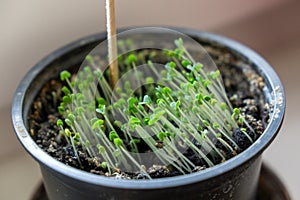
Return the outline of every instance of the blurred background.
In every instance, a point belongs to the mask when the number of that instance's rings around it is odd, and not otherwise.
[[[300,110],[299,76],[300,72],[299,62],[300,54],[300,1],[284,0],[208,0],[116,0],[117,27],[161,25],[184,27],[213,32],[229,37],[249,46],[268,60],[278,73],[285,87],[287,102],[287,108],[286,117],[282,128],[278,136],[264,155],[264,161],[272,167],[285,184],[295,199],[300,199],[300,176],[299,167],[300,137],[297,126]],[[36,63],[45,56],[60,47],[79,38],[105,30],[105,8],[104,0],[91,0],[87,1],[77,0],[28,0],[24,1],[14,0],[0,0],[0,151],[0,199],[29,199],[36,187],[42,181],[38,166],[33,159],[29,157],[18,142],[13,131],[10,118],[10,108],[13,94],[18,84],[27,71]]]

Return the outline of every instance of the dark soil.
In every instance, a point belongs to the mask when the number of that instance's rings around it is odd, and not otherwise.
[[[223,49],[207,46],[206,49],[210,54],[219,68],[221,72],[227,93],[233,106],[240,108],[241,112],[245,113],[247,121],[256,132],[249,135],[254,142],[263,132],[269,119],[269,111],[265,105],[262,89],[264,85],[263,79],[250,69],[250,64],[238,58],[234,55]],[[77,168],[81,168],[72,147],[68,145],[60,133],[60,129],[56,125],[57,120],[60,116],[57,111],[57,107],[60,103],[62,83],[56,79],[48,82],[38,94],[32,106],[31,113],[28,119],[30,132],[32,137],[40,147],[51,156],[67,165]],[[101,162],[96,158],[89,158],[81,146],[78,146],[80,160],[85,171],[100,175],[107,175],[107,172],[101,168]],[[250,146],[252,142],[243,134],[239,128],[233,131],[233,139],[241,149],[239,151],[232,153],[219,142],[216,142],[217,147],[227,153],[226,159],[230,159]],[[149,175],[154,178],[166,177],[180,175],[178,171],[172,169],[167,166],[155,165],[155,163],[146,169]],[[126,173],[117,171],[112,175],[117,178],[130,179],[144,179],[147,177],[144,174],[138,171],[134,173]],[[198,158],[193,151],[188,151],[186,155],[197,167],[192,171],[199,171],[207,168],[204,161]],[[214,163],[220,163],[224,160],[218,160]]]

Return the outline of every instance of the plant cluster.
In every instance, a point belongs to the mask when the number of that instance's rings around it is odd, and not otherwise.
[[[147,159],[153,158],[153,164],[159,163],[175,170],[182,174],[191,173],[197,165],[188,157],[187,152],[191,152],[207,167],[215,166],[220,160],[225,162],[228,153],[236,155],[240,148],[233,138],[233,133],[238,130],[252,143],[252,139],[249,135],[254,131],[246,121],[239,108],[232,108],[224,89],[219,70],[210,71],[199,62],[195,61],[183,44],[182,38],[175,41],[176,49],[172,50],[155,50],[135,51],[118,57],[121,76],[129,73],[136,79],[121,81],[113,90],[109,84],[108,78],[109,71],[101,72],[94,56],[90,55],[86,57],[87,66],[74,77],[67,71],[61,72],[60,77],[66,84],[61,88],[64,95],[58,110],[62,117],[57,122],[66,141],[73,149],[80,165],[81,163],[80,156],[78,152],[78,146],[82,147],[89,157],[98,159],[102,169],[110,175],[119,170],[127,172],[139,171],[144,174],[146,178],[151,178],[147,171],[148,165],[142,155],[152,154]],[[162,69],[156,66],[154,60],[162,54],[166,62]],[[128,46],[133,45],[131,41],[118,41],[119,49],[124,49]],[[138,69],[142,64],[143,70]]]

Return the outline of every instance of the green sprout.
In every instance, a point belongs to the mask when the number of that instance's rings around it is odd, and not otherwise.
[[[186,156],[186,150],[192,151],[208,168],[218,164],[216,160],[225,161],[228,151],[234,156],[240,149],[233,137],[233,130],[238,129],[253,143],[248,131],[254,131],[245,118],[245,114],[238,108],[232,108],[221,80],[221,72],[217,70],[207,72],[206,66],[196,61],[186,49],[181,38],[175,41],[176,49],[162,51],[167,60],[164,70],[159,72],[155,67],[151,59],[155,59],[160,53],[155,50],[146,53],[140,52],[132,52],[119,57],[119,63],[120,71],[124,73],[132,69],[137,82],[124,81],[124,84],[115,88],[116,96],[112,96],[113,92],[106,77],[108,73],[100,72],[98,64],[92,55],[85,56],[88,64],[83,71],[79,72],[73,82],[71,73],[63,70],[60,75],[60,79],[67,84],[61,88],[63,94],[61,104],[57,107],[62,119],[57,120],[57,125],[61,130],[67,142],[73,149],[80,165],[83,165],[78,154],[78,146],[82,147],[89,157],[99,159],[103,170],[112,176],[113,172],[130,170],[134,167],[144,174],[146,178],[151,179],[145,168],[144,164],[138,153],[145,153],[140,151],[142,145],[146,146],[146,151],[152,152],[159,161],[169,167],[183,174],[191,173],[196,165]],[[138,71],[136,66],[146,64],[153,77]],[[118,41],[119,48],[125,51],[132,43],[131,41]],[[140,80],[146,80],[146,85],[142,88],[134,89],[134,85],[141,85]],[[161,74],[162,78],[155,84],[154,77],[159,77]],[[220,144],[225,148],[219,148],[216,143]],[[121,116],[116,120],[114,116]],[[94,80],[98,81],[97,85]]]

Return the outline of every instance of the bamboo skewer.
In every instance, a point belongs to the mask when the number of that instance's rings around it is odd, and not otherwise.
[[[110,83],[112,87],[113,88],[114,88],[118,80],[119,74],[118,64],[117,55],[117,41],[116,32],[115,13],[115,9],[114,0],[106,0],[106,23],[107,31],[108,51],[109,62],[110,66],[109,65],[110,72]]]

